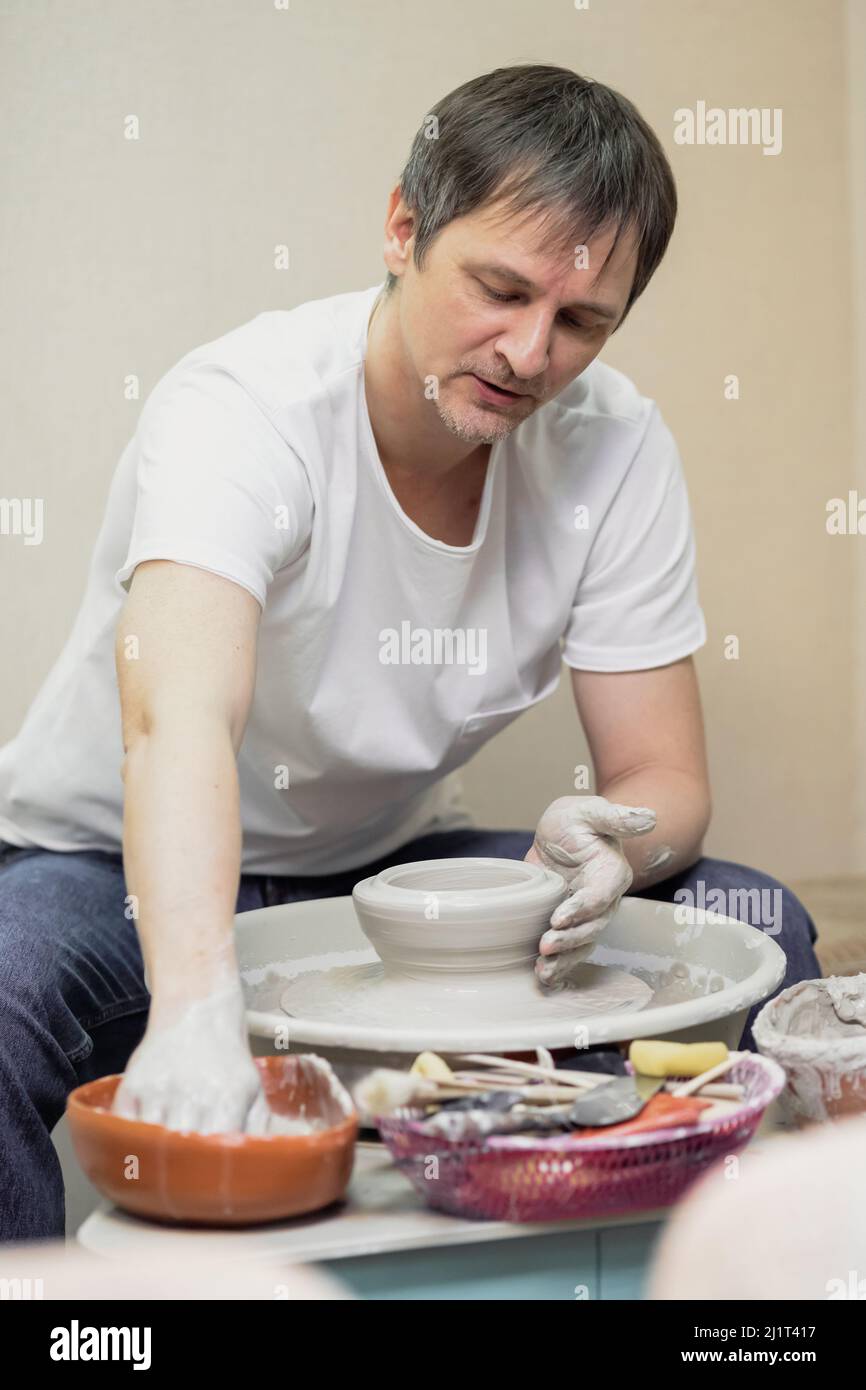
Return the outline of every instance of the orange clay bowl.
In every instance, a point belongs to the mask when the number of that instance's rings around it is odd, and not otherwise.
[[[178,1131],[113,1114],[109,1111],[122,1076],[110,1074],[74,1089],[69,1096],[67,1113],[72,1142],[81,1167],[96,1188],[123,1210],[167,1223],[236,1226],[281,1220],[318,1210],[343,1198],[352,1171],[358,1126],[357,1114],[325,1061],[311,1054],[255,1057],[268,1103],[276,1113],[323,1120],[328,1126],[309,1135],[200,1134]]]

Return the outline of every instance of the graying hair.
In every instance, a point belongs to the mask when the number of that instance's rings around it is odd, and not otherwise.
[[[539,215],[557,248],[586,243],[600,230],[617,229],[605,266],[625,229],[636,233],[637,257],[635,276],[620,324],[648,283],[666,251],[678,210],[674,177],[659,140],[631,102],[610,87],[553,64],[501,67],[467,82],[445,96],[429,112],[415,136],[400,182],[402,196],[415,218],[414,264],[420,272],[433,239],[449,222],[489,203],[502,201],[502,218]],[[389,270],[384,293],[390,294],[399,281]]]

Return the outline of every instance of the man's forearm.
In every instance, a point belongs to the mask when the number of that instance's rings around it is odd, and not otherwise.
[[[646,834],[622,841],[622,849],[634,873],[633,883],[628,891],[633,894],[667,878],[692,864],[702,854],[702,843],[710,820],[711,804],[709,792],[704,781],[678,769],[652,764],[629,772],[600,788],[598,794],[618,804],[648,807],[657,813],[656,828]]]
[[[127,891],[134,896],[138,928],[153,998],[152,1015],[175,1010],[180,1003],[206,994],[236,974],[233,928],[240,872],[241,838],[237,765],[229,731],[216,719],[204,716],[194,721],[165,719],[130,742],[124,765],[124,809],[123,846]]]

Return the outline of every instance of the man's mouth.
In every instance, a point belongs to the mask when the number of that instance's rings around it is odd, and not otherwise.
[[[508,390],[488,381],[474,373],[470,373],[479,387],[480,393],[488,400],[498,400],[504,403],[516,401],[522,398],[525,393]]]

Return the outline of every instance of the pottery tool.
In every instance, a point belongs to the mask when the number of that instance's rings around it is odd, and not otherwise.
[[[724,1119],[740,1110],[742,1106],[742,1100],[724,1099],[713,1100],[702,1095],[686,1098],[687,1100],[694,1098],[705,1100],[709,1108],[702,1112],[700,1119],[702,1123],[719,1119]]]
[[[558,1085],[594,1086],[605,1078],[597,1073],[556,1068],[550,1069],[536,1064],[521,1062],[510,1059],[482,1053],[459,1054],[465,1060],[487,1066],[547,1079],[552,1075],[556,1077]]]
[[[460,1098],[466,1094],[465,1089],[447,1088],[433,1080],[392,1069],[379,1068],[369,1073],[353,1088],[353,1098],[359,1111],[365,1116],[373,1116],[391,1114],[406,1106],[422,1104],[434,1100]]]
[[[574,1102],[568,1116],[570,1123],[576,1126],[605,1127],[622,1123],[637,1116],[664,1084],[662,1079],[639,1076],[613,1077]]]
[[[588,1073],[589,1084],[571,1072],[566,1085],[558,1085],[560,1074],[555,1067],[503,1059],[487,1054],[469,1054],[469,1059],[488,1068],[484,1073],[465,1073],[451,1068],[441,1057],[429,1051],[418,1055],[408,1074],[382,1068],[370,1074],[355,1090],[355,1100],[362,1112],[375,1116],[392,1114],[407,1105],[437,1107],[439,1114],[448,1113],[433,1132],[452,1138],[539,1129],[548,1130],[615,1126],[635,1117],[662,1086],[663,1079]]]
[[[634,1074],[617,1074],[626,1064],[618,1053],[593,1055],[592,1063],[606,1068],[601,1071],[579,1071],[482,1053],[461,1054],[460,1058],[483,1070],[457,1070],[430,1049],[417,1055],[409,1073],[380,1068],[364,1079],[354,1094],[359,1108],[369,1116],[388,1115],[408,1105],[444,1110],[465,1118],[444,1121],[438,1132],[452,1136],[520,1132],[520,1119],[530,1114],[537,1116],[537,1126],[544,1129],[611,1128],[636,1118],[663,1088],[673,1099],[684,1100],[697,1093],[709,1103],[716,1100],[716,1115],[736,1107],[742,1095],[742,1087],[712,1084],[743,1056],[720,1043],[683,1044],[662,1040],[639,1040],[629,1049]]]
[[[649,1078],[641,1076],[611,1076],[604,1074],[553,1071],[534,1064],[508,1061],[506,1065],[528,1076],[545,1077],[555,1076],[557,1082],[568,1075],[570,1084],[589,1088],[584,1095],[577,1098],[565,1117],[569,1125],[608,1126],[623,1122],[639,1114],[647,1102],[663,1086],[663,1078]],[[487,1064],[494,1068],[503,1061],[487,1054],[466,1054],[468,1060]],[[547,1088],[540,1085],[527,1092],[527,1102],[537,1104],[543,1101]]]
[[[410,1181],[420,1201],[450,1216],[510,1222],[560,1222],[565,1220],[609,1219],[611,1214],[650,1213],[677,1200],[705,1170],[745,1148],[786,1081],[778,1064],[751,1053],[737,1064],[735,1075],[745,1088],[745,1102],[719,1115],[716,1102],[696,1096],[676,1097],[660,1090],[635,1118],[617,1126],[549,1131],[528,1130],[479,1138],[464,1131],[464,1142],[438,1138],[416,1109],[380,1120],[380,1135],[401,1172]],[[504,1114],[520,1123],[521,1105]],[[438,1181],[430,1182],[431,1161],[435,1158]],[[537,1114],[524,1117],[526,1125],[538,1124]],[[460,1117],[451,1115],[450,1126]]]
[[[521,1089],[533,1097],[534,1103],[570,1098],[570,1090],[585,1089],[600,1078],[592,1078],[587,1082],[572,1075],[563,1083],[556,1068],[520,1062],[479,1054],[489,1069],[479,1072],[452,1069],[440,1055],[426,1050],[415,1058],[409,1074],[454,1089],[466,1088],[467,1092],[496,1089]],[[528,1085],[534,1078],[539,1078],[548,1084]]]
[[[484,1110],[504,1112],[521,1103],[523,1098],[522,1091],[504,1089],[500,1091],[489,1091],[482,1094],[467,1096],[452,1100],[443,1101],[441,1108],[453,1112]]]
[[[439,1105],[445,1101],[462,1099],[474,1095],[480,1099],[493,1091],[512,1092],[512,1085],[498,1083],[494,1077],[486,1083],[461,1084],[456,1074],[453,1082],[438,1082],[431,1078],[385,1068],[380,1068],[371,1072],[356,1085],[353,1094],[358,1109],[367,1116],[389,1115],[406,1106]],[[531,1105],[540,1107],[555,1103],[572,1102],[575,1096],[574,1088],[533,1082],[517,1089],[516,1095]]]
[[[425,1133],[454,1142],[470,1139],[477,1140],[495,1135],[514,1135],[536,1131],[560,1131],[567,1128],[559,1114],[538,1107],[525,1113],[512,1109],[504,1112],[492,1110],[474,1110],[455,1113],[453,1109],[443,1108],[431,1117],[421,1122]]]
[[[564,1137],[604,1139],[655,1130],[694,1124],[713,1108],[713,1103],[696,1097],[677,1098],[659,1091],[648,1100],[643,1102],[640,1113],[613,1123],[576,1123],[571,1116],[592,1097],[581,1098],[566,1113],[560,1108],[530,1110],[518,1105],[506,1111],[476,1109],[457,1111],[445,1107],[419,1124],[425,1133],[454,1142],[469,1140],[475,1141],[496,1135],[529,1135],[538,1131],[564,1131]]]
[[[701,1086],[696,1094],[708,1098],[732,1100],[740,1102],[745,1098],[745,1086],[735,1083],[717,1083],[711,1082]],[[667,1092],[676,1093],[677,1089],[677,1083],[667,1081],[664,1088]]]
[[[453,1068],[434,1051],[419,1052],[408,1074],[381,1068],[364,1079],[353,1095],[360,1110],[374,1116],[392,1115],[406,1106],[423,1106],[429,1113],[423,1124],[429,1134],[451,1141],[478,1140],[498,1134],[533,1134],[560,1130],[588,1134],[604,1130],[616,1134],[648,1112],[648,1126],[693,1122],[698,1111],[708,1105],[714,1114],[736,1106],[733,1099],[717,1099],[715,1110],[710,1099],[690,1099],[692,1093],[732,1066],[738,1054],[729,1054],[689,1080],[687,1092],[680,1083],[672,1095],[663,1092],[668,1068],[676,1068],[676,1076],[683,1076],[683,1069],[719,1057],[719,1048],[697,1043],[694,1049],[664,1042],[648,1050],[645,1043],[635,1048],[639,1060],[654,1068],[656,1074],[564,1071],[543,1062],[520,1062],[483,1052],[468,1052],[460,1058],[484,1069],[474,1073]]]
[[[713,1107],[713,1102],[694,1097],[677,1098],[660,1091],[648,1101],[639,1115],[621,1124],[596,1132],[593,1128],[574,1132],[572,1137],[591,1138],[597,1137],[601,1140],[649,1131],[691,1125],[703,1119]]]
[[[500,1058],[487,1054],[466,1054],[466,1059],[489,1067],[491,1078],[499,1076],[500,1084],[509,1084],[513,1075],[542,1078],[552,1084],[539,1083],[524,1091],[524,1105],[543,1105],[561,1098],[561,1081],[567,1077],[567,1084],[585,1091],[562,1116],[563,1123],[570,1126],[609,1126],[623,1122],[639,1114],[649,1099],[661,1089],[664,1080],[639,1076],[570,1072],[565,1073],[553,1067]],[[452,1072],[435,1054],[428,1053],[417,1059],[415,1065],[430,1074],[438,1071],[442,1076],[481,1077],[479,1073]],[[500,1070],[508,1068],[509,1078],[505,1081]]]
[[[589,1051],[579,1056],[566,1057],[559,1062],[557,1070],[565,1071],[613,1076],[629,1074],[626,1059],[618,1049],[614,1047]]]
[[[730,1052],[725,1059],[696,1077],[674,1088],[673,1094],[678,1097],[685,1097],[697,1092],[703,1092],[704,1087],[726,1072],[747,1054],[743,1052]]]

